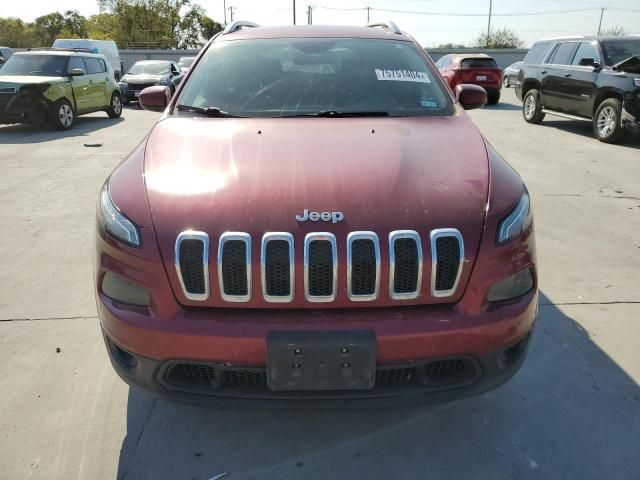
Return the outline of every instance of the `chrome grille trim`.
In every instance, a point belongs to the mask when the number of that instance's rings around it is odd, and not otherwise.
[[[199,231],[188,230],[182,232],[177,236],[175,244],[175,266],[177,274],[183,293],[187,299],[194,301],[204,301],[208,300],[210,295],[209,272],[209,237],[207,233]],[[203,242],[203,257],[202,261],[204,278],[205,292],[201,294],[188,292],[184,282],[180,264],[180,251],[181,245],[184,240],[198,240]]]
[[[431,295],[434,297],[448,297],[454,295],[458,286],[461,277],[464,261],[464,244],[462,236],[458,229],[451,228],[434,229],[430,233],[430,242],[432,266],[431,271]],[[438,256],[436,246],[437,239],[444,237],[453,237],[457,239],[459,247],[459,257],[460,257],[457,274],[452,288],[448,290],[436,290]]]
[[[306,235],[304,241],[304,285],[305,299],[310,302],[322,303],[331,302],[336,299],[338,280],[337,244],[335,235],[329,232],[311,232]],[[314,241],[329,241],[332,247],[333,281],[332,295],[323,296],[311,296],[309,290],[309,250],[310,244]]]
[[[379,294],[381,263],[379,240],[378,236],[375,232],[369,231],[355,231],[349,233],[347,237],[347,295],[350,301],[372,301],[377,299]],[[376,276],[374,293],[369,295],[357,295],[352,293],[352,245],[355,240],[368,240],[373,241],[375,253],[375,262],[376,266],[375,271]]]
[[[252,290],[251,247],[251,238],[250,234],[243,232],[226,232],[220,236],[218,247],[217,264],[219,287],[221,297],[224,301],[241,303],[250,302]],[[223,274],[223,266],[222,262],[225,242],[232,240],[241,241],[245,243],[246,256],[245,261],[246,267],[247,295],[230,295],[225,293]]]
[[[263,297],[267,302],[276,303],[287,303],[292,302],[295,296],[295,268],[294,245],[294,238],[292,234],[287,232],[267,232],[262,236],[261,251],[261,281]],[[290,295],[286,296],[275,296],[267,294],[266,273],[266,252],[268,242],[275,240],[287,241],[289,247],[289,255]]]
[[[418,297],[421,291],[423,266],[423,256],[420,235],[415,230],[397,230],[389,233],[389,258],[390,262],[389,269],[389,297],[395,300],[399,300],[414,299]],[[418,269],[416,290],[412,292],[400,293],[395,292],[395,253],[394,246],[396,241],[404,238],[413,239],[416,243],[418,262]]]

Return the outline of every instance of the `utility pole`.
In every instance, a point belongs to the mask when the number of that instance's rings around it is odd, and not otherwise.
[[[296,25],[296,0],[293,0],[293,25]]]
[[[227,24],[227,15],[226,0],[223,0],[223,5],[224,17],[224,21],[225,27]]]
[[[312,16],[313,6],[309,5],[308,6],[307,12],[308,20],[308,25],[312,25],[313,24],[313,20]]]
[[[601,7],[601,13],[600,18],[597,35],[600,35],[601,33],[601,28],[603,19],[604,11],[607,9],[603,7],[602,9]]]
[[[235,7],[233,6],[229,6],[228,9],[230,13],[230,22],[233,23],[234,19],[234,15]]]
[[[488,26],[487,31],[486,47],[488,48],[489,47],[490,37],[491,19],[492,11],[492,0],[489,0],[490,5],[489,6]]]
[[[367,13],[367,24],[371,23],[370,22],[370,8],[372,7],[366,7]]]

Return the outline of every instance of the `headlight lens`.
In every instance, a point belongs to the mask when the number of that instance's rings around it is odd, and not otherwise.
[[[102,218],[107,232],[119,240],[129,245],[136,247],[140,247],[140,235],[137,227],[127,218],[120,212],[111,199],[109,191],[109,185],[107,180],[102,190],[100,200]]]
[[[168,79],[164,79],[157,82],[156,85],[167,86],[171,83],[170,82]]]
[[[498,244],[502,244],[509,241],[518,236],[528,229],[532,222],[532,217],[530,209],[530,202],[528,193],[524,192],[518,204],[512,212],[504,219],[500,223],[498,228],[497,241]]]
[[[488,298],[489,302],[493,302],[511,299],[519,297],[530,291],[534,285],[533,275],[530,269],[527,268],[513,275],[495,283],[491,287],[489,291]]]
[[[635,86],[636,86],[640,87],[640,77],[636,78],[634,78],[634,82]]]

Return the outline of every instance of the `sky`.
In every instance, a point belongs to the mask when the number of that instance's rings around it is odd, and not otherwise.
[[[296,0],[296,18],[298,24],[307,24],[307,5],[313,5],[313,24],[346,24],[361,25],[367,22],[367,7],[371,7],[369,21],[394,20],[402,30],[413,34],[426,48],[445,43],[471,44],[481,31],[487,31],[489,0]],[[640,34],[640,0],[492,0],[492,29],[506,27],[516,31],[528,47],[537,39],[555,36],[597,33],[602,7],[607,7],[603,16],[602,29],[618,26],[623,27],[627,33]],[[227,8],[227,21],[231,21],[228,7],[233,7],[235,20],[250,20],[263,25],[280,25],[293,23],[293,0],[191,0],[204,7],[208,15],[219,21],[224,22],[224,4]],[[13,16],[32,22],[36,17],[54,11],[77,10],[84,16],[99,13],[97,0],[59,0],[55,2],[48,0],[2,0],[1,17]]]

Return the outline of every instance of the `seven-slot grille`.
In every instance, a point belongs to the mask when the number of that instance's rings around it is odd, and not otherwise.
[[[260,256],[261,296],[268,302],[292,302],[295,295],[294,237],[290,232],[270,232],[263,235]],[[326,232],[308,233],[304,240],[304,269],[303,278],[305,299],[310,302],[335,302],[338,289],[338,243],[334,234]],[[218,289],[222,300],[230,302],[249,302],[252,296],[251,235],[243,232],[226,232],[219,238],[217,259]],[[360,231],[348,234],[346,243],[347,263],[347,296],[352,301],[373,301],[379,297],[381,270],[380,241],[376,232]],[[389,297],[395,300],[414,299],[420,295],[423,275],[423,248],[420,235],[413,230],[400,230],[389,233]],[[189,300],[204,301],[209,298],[209,241],[207,233],[187,231],[180,234],[176,242],[176,269],[184,294]],[[431,272],[431,295],[435,297],[447,297],[455,294],[461,274],[464,260],[463,238],[457,229],[438,229],[430,232]]]

